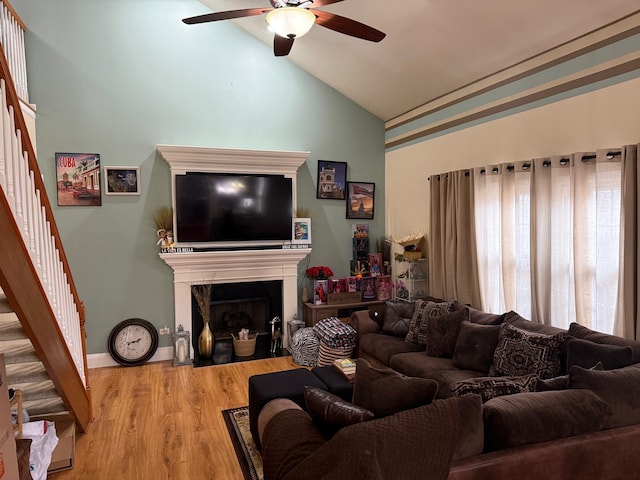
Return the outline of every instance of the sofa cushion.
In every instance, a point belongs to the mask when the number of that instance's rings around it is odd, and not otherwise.
[[[508,323],[503,323],[500,327],[499,341],[495,351],[492,364],[488,376],[520,376],[534,373],[543,379],[559,376],[562,370],[562,359],[566,334],[562,331],[553,335],[549,335],[529,332],[515,327]]]
[[[405,338],[409,330],[409,325],[414,312],[415,302],[397,301],[387,301],[385,304],[383,321],[381,329],[386,334]]]
[[[636,364],[615,370],[590,370],[577,366],[570,367],[569,376],[569,388],[590,389],[608,403],[610,407],[605,423],[605,428],[613,428],[640,423],[640,364]]]
[[[579,390],[565,390],[542,392],[521,393],[493,398],[485,403],[483,407],[485,434],[485,451],[491,451],[535,443],[543,442],[602,430],[608,410],[607,403],[591,391],[586,389]]]
[[[569,374],[564,375],[548,379],[538,379],[536,391],[544,391],[563,390],[569,388]],[[598,362],[589,369],[593,370],[604,370],[602,362]]]
[[[458,368],[488,373],[493,361],[493,356],[498,343],[500,329],[499,325],[489,325],[477,324],[466,321],[462,321],[460,329],[453,353],[453,364]]]
[[[424,338],[426,345],[426,355],[434,357],[443,357],[452,358],[459,333],[461,323],[469,318],[469,313],[468,309],[463,309],[458,311],[435,317],[426,317],[421,324],[419,328],[419,338]]]
[[[454,302],[443,302],[437,303],[429,301],[417,300],[415,303],[415,308],[410,323],[408,332],[405,339],[406,341],[426,345],[426,338],[421,335],[420,328],[423,322],[430,317],[436,317],[450,313]]]
[[[434,381],[429,379],[408,377],[391,369],[378,369],[371,367],[367,360],[357,359],[353,398],[353,403],[373,412],[376,417],[383,417],[404,410],[431,403],[435,396],[439,385]]]
[[[452,307],[452,311],[457,311],[466,308],[469,310],[469,321],[473,323],[484,325],[499,325],[503,323],[505,315],[505,313],[497,314],[482,311],[474,308],[468,305],[463,304],[456,300]]]
[[[368,333],[361,336],[359,340],[359,348],[385,365],[389,365],[390,358],[394,355],[407,352],[420,352],[424,355],[425,346],[404,341],[404,338],[384,334],[374,333]]]
[[[487,374],[475,371],[458,369],[454,366],[451,359],[427,356],[419,352],[413,352],[394,355],[391,359],[390,366],[396,371],[405,375],[412,377],[428,378],[436,381],[439,386],[436,394],[436,398],[447,398],[451,396],[450,386],[462,380],[484,376]]]
[[[600,332],[593,330],[574,322],[569,325],[568,334],[574,337],[591,341],[595,343],[622,346],[630,346],[633,351],[633,355],[632,362],[636,363],[640,362],[640,341],[631,340],[621,337]]]
[[[332,437],[337,431],[346,426],[372,419],[374,415],[371,411],[347,401],[323,389],[311,386],[305,386],[304,390],[304,394],[306,409],[325,436]]]
[[[451,391],[454,396],[459,396],[470,393],[474,393],[480,395],[483,403],[495,397],[535,391],[538,380],[538,376],[533,374],[517,377],[480,377],[461,381],[456,383],[451,386]]]
[[[529,332],[541,334],[552,335],[560,333],[567,333],[567,331],[561,328],[533,322],[519,315],[517,312],[511,311],[504,314],[504,323],[508,323],[516,327]]]
[[[597,362],[602,362],[604,369],[608,370],[621,368],[632,364],[632,360],[633,352],[631,346],[621,346],[595,343],[589,340],[577,338],[570,335],[567,338],[566,346],[567,372],[571,366],[576,365],[586,368],[590,368]]]

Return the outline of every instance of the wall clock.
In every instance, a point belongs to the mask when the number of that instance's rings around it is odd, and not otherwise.
[[[153,324],[146,320],[138,318],[133,318],[124,320],[116,325],[112,330],[108,339],[108,346],[109,352],[113,359],[120,364],[126,366],[135,366],[143,364],[149,360],[155,353],[158,347],[158,332]]]

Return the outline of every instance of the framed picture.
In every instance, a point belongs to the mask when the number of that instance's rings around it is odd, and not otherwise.
[[[292,243],[297,244],[311,244],[311,218],[294,218],[293,222]]]
[[[345,200],[345,195],[347,162],[342,162],[319,160],[318,165],[317,198],[322,199],[330,199]]]
[[[363,182],[347,182],[347,193],[346,218],[351,219],[374,219],[374,209],[375,183]]]
[[[140,195],[140,174],[139,167],[115,166],[104,166],[104,189],[106,195]]]
[[[101,206],[100,178],[100,155],[93,153],[55,153],[57,193],[58,206]]]

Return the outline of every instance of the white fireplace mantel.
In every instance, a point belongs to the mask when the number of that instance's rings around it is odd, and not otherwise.
[[[199,333],[192,330],[191,286],[195,285],[280,280],[282,281],[283,302],[282,306],[283,318],[282,326],[285,346],[289,346],[288,329],[288,322],[293,319],[298,310],[297,286],[298,280],[297,271],[298,263],[312,251],[308,248],[304,249],[279,249],[220,251],[173,253],[163,253],[159,255],[174,271],[175,319],[175,329],[181,324],[196,337]]]
[[[199,252],[160,253],[161,257],[174,271],[175,327],[181,324],[192,331],[192,336],[197,337],[200,332],[193,332],[191,314],[191,285],[197,285],[282,280],[282,332],[285,346],[289,345],[288,324],[298,312],[298,263],[311,253],[311,248],[256,248],[246,249],[244,245],[238,244],[237,248]],[[297,169],[306,161],[310,151],[272,151],[165,145],[157,145],[157,149],[170,167],[172,179],[172,201],[175,210],[175,186],[174,177],[189,172],[210,172],[240,174],[266,174],[283,175],[292,179],[292,202],[294,213],[297,205],[296,184]]]

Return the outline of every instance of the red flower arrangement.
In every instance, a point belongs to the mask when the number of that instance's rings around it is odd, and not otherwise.
[[[310,268],[306,270],[306,276],[310,278],[317,279],[325,279],[330,277],[334,275],[334,274],[330,267],[324,266],[315,266]]]

